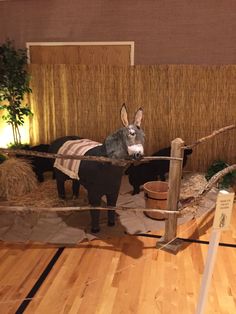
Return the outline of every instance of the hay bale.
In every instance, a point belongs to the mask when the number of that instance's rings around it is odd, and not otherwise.
[[[29,161],[19,158],[9,158],[0,165],[0,198],[4,199],[9,200],[13,199],[18,196],[21,196],[36,189],[37,187],[37,180],[34,172],[33,171]]]

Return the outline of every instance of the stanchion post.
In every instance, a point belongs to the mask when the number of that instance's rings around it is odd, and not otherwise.
[[[204,314],[206,305],[206,302],[213,272],[219,243],[221,231],[228,229],[230,222],[232,210],[233,209],[234,193],[229,193],[226,191],[220,191],[217,198],[216,208],[214,220],[213,225],[213,229],[211,234],[207,256],[200,291],[199,298],[196,311],[196,314]]]

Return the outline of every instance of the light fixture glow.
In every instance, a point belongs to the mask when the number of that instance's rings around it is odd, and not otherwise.
[[[12,127],[3,121],[1,121],[0,124],[0,147],[5,148],[7,148],[8,147],[10,143],[14,143],[12,131]],[[25,120],[24,125],[19,127],[20,132],[21,136],[21,143],[24,144],[28,144],[29,142],[29,120],[25,118]]]

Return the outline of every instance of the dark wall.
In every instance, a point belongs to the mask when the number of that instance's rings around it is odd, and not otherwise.
[[[236,64],[236,0],[230,0],[123,0],[14,0],[0,1],[0,42],[5,41],[6,37],[14,39],[17,46],[24,47],[26,42],[33,41],[51,42],[56,41],[62,42],[71,41],[135,41],[135,64]]]

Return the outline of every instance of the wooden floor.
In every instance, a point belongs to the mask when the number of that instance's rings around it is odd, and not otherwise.
[[[102,241],[98,240],[82,244],[75,248],[63,248],[35,245],[9,245],[2,243],[0,249],[0,313],[38,313],[46,314],[71,313],[92,314],[96,313],[105,314],[127,313],[147,314],[160,313],[191,314],[195,312],[208,244],[189,242],[184,242],[181,251],[175,255],[166,252],[155,247],[158,239],[140,236],[123,236],[125,237]],[[234,244],[234,247],[220,246],[218,250],[216,263],[208,297],[206,313],[210,314],[214,313],[231,314],[236,313],[236,206],[235,204],[230,230],[223,232],[221,238],[222,243]],[[213,214],[209,214],[179,227],[178,232],[178,237],[183,238],[199,239],[205,241],[209,240],[211,229]],[[43,273],[46,268],[48,274]]]

